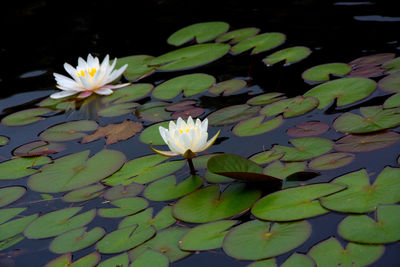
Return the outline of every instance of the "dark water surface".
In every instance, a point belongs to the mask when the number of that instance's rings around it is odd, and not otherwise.
[[[251,56],[247,53],[235,57],[228,55],[222,59],[194,70],[172,73],[156,73],[142,80],[154,84],[178,75],[194,72],[203,72],[213,75],[218,82],[237,77],[246,77],[253,94],[278,90],[290,97],[300,95],[312,87],[304,82],[300,76],[303,71],[315,65],[334,62],[348,62],[361,56],[387,52],[400,54],[399,20],[400,14],[391,1],[355,1],[347,2],[308,0],[298,1],[212,1],[144,0],[131,1],[128,7],[121,1],[86,1],[82,2],[48,1],[13,2],[1,10],[2,40],[0,44],[0,118],[19,110],[32,107],[41,99],[56,91],[53,72],[64,73],[63,65],[65,61],[75,66],[78,56],[85,57],[90,53],[102,58],[108,53],[112,58],[140,54],[157,56],[174,49],[165,42],[168,36],[175,31],[190,24],[206,21],[224,21],[230,24],[232,30],[247,27],[258,27],[263,32],[281,32],[287,35],[286,47],[301,45],[311,48],[313,52],[306,60],[288,67],[278,66],[267,68],[260,60],[268,54]],[[284,126],[266,134],[244,138],[234,137],[230,131],[233,126],[222,127],[221,139],[208,152],[223,152],[239,154],[246,157],[269,148],[274,144],[286,144],[290,138],[284,134],[286,129],[298,123],[313,120],[319,120],[330,123],[341,113],[329,114],[316,110],[308,114],[286,121]],[[16,245],[0,253],[0,265],[20,267],[25,266],[42,266],[57,256],[48,251],[48,244],[53,239],[35,240],[26,239]],[[387,165],[398,167],[396,161],[400,148],[398,144],[372,153],[358,153],[355,161],[340,169],[323,172],[318,181],[327,182],[342,174],[364,168],[370,173],[378,173]],[[6,147],[0,147],[0,161],[11,159],[11,151],[18,146],[38,139],[37,135],[50,126],[68,120],[83,119],[81,114],[75,113],[67,117],[63,114],[23,127],[6,127],[0,124],[0,134],[10,137],[11,141]],[[346,244],[337,234],[337,225],[346,215],[331,213],[308,220],[312,225],[313,231],[311,237],[295,251],[305,253],[315,244],[331,236]],[[227,256],[222,250],[191,255],[171,266],[245,266],[251,262],[236,260]],[[140,142],[137,136],[107,147],[123,152],[128,160],[152,153],[149,146]],[[243,103],[252,96],[245,94],[224,99],[200,95],[200,102],[207,110],[202,119],[219,107]],[[400,266],[400,245],[396,243],[386,246],[385,254],[373,266]],[[68,142],[66,150],[51,157],[55,158],[89,148],[93,154],[104,148],[104,140],[82,145],[75,142]],[[46,212],[68,206],[61,199],[47,204],[30,204],[30,212]],[[121,219],[113,220],[97,217],[89,226],[98,225],[105,227],[109,233]],[[23,207],[26,202],[40,200],[39,193],[30,192],[11,206]],[[368,106],[382,104],[384,100],[378,91],[362,104]],[[12,185],[26,185],[26,178],[17,180],[1,181],[0,187]],[[98,122],[102,125],[123,121],[118,118],[100,118]],[[101,205],[102,198],[85,203],[85,210]],[[77,259],[93,251],[93,246],[72,254]],[[321,136],[336,140],[341,135],[331,132]],[[294,251],[277,257],[280,264]],[[210,130],[213,134],[218,129],[214,127]]]

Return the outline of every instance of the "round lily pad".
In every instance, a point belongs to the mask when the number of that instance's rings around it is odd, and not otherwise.
[[[260,30],[260,29],[253,27],[249,27],[247,28],[243,28],[231,31],[230,31],[219,36],[215,41],[218,42],[224,42],[229,41],[230,44],[234,44],[253,36],[255,36]]]
[[[214,22],[205,22],[193,24],[185,27],[173,33],[167,40],[168,44],[174,45],[175,46],[179,46],[191,40],[195,39],[197,43],[202,43],[210,41],[214,39],[220,35],[226,32],[229,28],[229,24],[224,22],[216,21]]]
[[[96,210],[94,209],[88,211],[80,214],[76,215],[83,207],[73,207],[71,208],[66,208],[47,213],[34,220],[24,231],[25,236],[31,239],[38,239],[51,237],[59,235],[69,231],[83,226],[87,224],[93,220],[96,214]]]
[[[120,266],[124,267],[125,266],[129,266],[129,257],[127,253],[123,253],[118,255],[107,259],[99,263],[100,264],[96,267],[113,267]]]
[[[4,207],[14,202],[22,197],[26,192],[26,188],[21,186],[9,186],[11,187],[6,187],[0,188],[0,207]]]
[[[159,129],[160,125],[161,126],[168,129],[169,125],[169,121],[166,121],[158,123],[149,126],[142,131],[139,138],[141,142],[146,143],[144,144],[159,145],[166,145],[160,134]]]
[[[119,208],[100,208],[98,211],[98,215],[102,217],[109,218],[118,218],[123,217],[137,213],[142,210],[146,209],[149,205],[148,201],[143,198],[139,197],[131,197],[129,198],[124,198],[115,200],[111,202],[111,204],[118,207]]]
[[[260,191],[253,189],[251,189],[244,184],[236,183],[231,184],[221,193],[218,185],[212,185],[195,191],[179,200],[173,207],[173,213],[174,217],[185,222],[198,223],[204,223],[228,218],[242,213],[249,209],[254,202],[260,197]]]
[[[191,108],[198,102],[195,100],[183,100],[178,102],[169,104],[166,108],[167,111],[183,111]]]
[[[283,157],[284,153],[284,152],[279,153],[275,153],[275,150],[271,150],[265,151],[255,154],[248,159],[251,160],[258,164],[264,165],[262,164],[267,164],[276,160],[278,160]]]
[[[157,122],[164,121],[169,119],[171,115],[171,113],[165,110],[165,109],[168,104],[169,103],[163,102],[154,101],[142,105],[136,108],[135,113],[136,116],[141,119],[153,122]]]
[[[2,242],[13,237],[18,235],[23,232],[26,227],[34,220],[38,217],[38,214],[32,214],[32,215],[20,218],[15,219],[2,224],[0,224],[0,239]],[[7,240],[9,241],[13,240],[11,239],[12,240]]]
[[[314,170],[327,170],[339,168],[349,164],[355,159],[355,154],[336,152],[338,153],[331,153],[320,156],[310,161],[308,165],[308,168]]]
[[[338,177],[330,183],[346,186],[346,189],[333,195],[321,198],[320,201],[323,206],[328,209],[340,212],[353,213],[364,213],[373,211],[377,208],[379,204],[394,204],[400,201],[400,182],[397,178],[400,174],[400,169],[396,168],[386,167],[378,176],[371,186],[369,177],[365,169],[363,169]]]
[[[396,72],[400,70],[400,57],[398,57],[391,60],[387,61],[383,64],[382,63],[382,67],[386,69],[385,73],[392,73]]]
[[[200,44],[182,48],[169,52],[154,59],[149,62],[149,66],[156,67],[157,70],[164,71],[173,71],[189,69],[193,68],[209,63],[218,59],[222,57],[229,52],[230,46],[226,44],[218,43],[211,43],[207,44]]]
[[[66,266],[71,267],[95,267],[100,260],[101,258],[100,254],[98,252],[94,252],[92,253],[85,255],[87,256],[82,257],[77,260],[73,262],[72,261],[72,257],[71,253],[68,253],[64,254],[57,258],[47,263],[44,267],[62,267]]]
[[[78,105],[77,104],[79,100],[77,99],[76,98],[76,94],[71,96],[59,99],[54,99],[50,97],[44,99],[37,104],[40,107],[47,107],[52,109],[61,110],[76,110]]]
[[[315,121],[307,121],[309,122],[300,123],[295,125],[295,127],[289,128],[286,132],[289,136],[296,137],[306,137],[319,135],[328,131],[330,126],[327,124],[323,122]]]
[[[288,118],[301,115],[306,113],[312,110],[318,106],[318,100],[313,97],[305,97],[299,96],[294,98],[284,99],[273,103],[266,106],[260,110],[260,114],[262,114],[268,117],[277,115],[283,113],[283,118]]]
[[[345,187],[340,185],[324,183],[326,184],[315,184],[291,188],[285,189],[268,195],[256,202],[251,211],[253,215],[260,219],[274,221],[292,221],[316,216],[330,212],[321,206],[318,200],[321,197],[338,192],[344,189]]]
[[[56,143],[50,143],[43,141],[33,141],[35,142],[28,143],[18,147],[13,151],[13,155],[21,157],[41,156],[44,155],[57,153],[64,150],[66,148],[65,145]]]
[[[5,145],[9,142],[9,138],[5,136],[0,136],[0,147]]]
[[[151,74],[155,71],[154,67],[148,65],[149,62],[155,58],[153,56],[145,55],[132,55],[134,56],[130,56],[119,58],[117,61],[115,68],[118,69],[125,65],[126,64],[128,64],[128,66],[124,72],[123,74],[125,78],[131,81],[135,81],[145,77]]]
[[[40,173],[31,176],[28,181],[28,186],[33,190],[38,192],[53,193],[68,191],[95,183],[117,171],[122,166],[125,161],[125,155],[118,151],[104,149],[88,159],[90,151],[87,150],[62,157],[55,160],[53,164],[46,165],[40,169]]]
[[[193,96],[202,92],[206,90],[212,86],[215,82],[215,78],[211,75],[200,73],[196,73],[194,74],[189,74],[176,77],[169,80],[157,86],[153,91],[152,95],[157,98],[162,99],[172,99],[178,95],[182,90],[185,97]]]
[[[275,258],[268,258],[270,259],[260,260],[256,261],[246,266],[247,267],[278,267],[277,263]]]
[[[105,191],[103,195],[104,198],[111,201],[123,198],[132,197],[136,196],[143,191],[144,187],[143,185],[135,183],[131,183],[127,186],[121,185],[114,186]]]
[[[316,265],[313,259],[310,257],[309,256],[297,253],[293,253],[281,266],[282,267],[316,267]]]
[[[284,164],[278,160],[276,160],[268,165],[268,166],[264,168],[263,173],[267,175],[282,179],[283,179],[295,173],[304,171],[305,170],[307,165],[306,162],[289,162],[285,164]]]
[[[335,146],[334,144],[334,149],[339,151],[348,152],[368,152],[384,148],[395,144],[400,141],[400,134],[392,131],[387,131],[385,132],[379,132],[374,134],[362,135],[349,135],[337,140]]]
[[[223,95],[223,96],[227,96],[239,91],[244,88],[247,84],[247,82],[243,80],[233,79],[229,80],[227,80],[216,84],[210,88],[209,87],[208,92],[214,95],[224,94]]]
[[[381,257],[384,251],[384,246],[378,245],[367,245],[352,243],[347,244],[346,248],[343,248],[340,242],[336,238],[332,237],[320,243],[311,248],[311,249],[308,253],[309,256],[313,258],[317,266],[369,266]]]
[[[164,267],[168,267],[169,265],[169,258],[161,252],[152,250],[151,249],[147,249],[134,260],[129,267],[136,267],[151,266]]]
[[[104,117],[112,117],[124,115],[132,112],[135,108],[139,106],[139,104],[137,103],[123,103],[119,104],[113,104],[103,108],[102,109],[98,111],[98,115]]]
[[[400,91],[400,73],[398,72],[396,72],[382,79],[378,82],[378,87],[383,90],[388,92],[392,92],[399,93]]]
[[[209,171],[206,171],[206,172],[204,175],[205,180],[209,183],[212,184],[220,184],[229,183],[234,181],[234,179],[226,177],[226,176],[216,174]]]
[[[350,133],[367,133],[384,130],[390,128],[400,125],[400,108],[384,109],[380,106],[371,106],[369,107],[361,107],[360,110],[361,116],[350,112],[345,113],[340,116],[335,120],[333,125],[336,130],[347,134]]]
[[[185,120],[190,117],[195,118],[196,118],[203,114],[206,111],[202,108],[198,107],[193,107],[182,111],[178,111],[174,112],[171,116],[172,119],[177,119],[180,117]]]
[[[22,126],[30,124],[41,120],[45,118],[40,116],[45,115],[46,115],[54,111],[52,109],[44,108],[31,108],[33,109],[28,109],[16,112],[5,117],[0,122],[6,126]]]
[[[87,227],[80,227],[82,228],[75,229],[65,233],[58,236],[50,243],[49,250],[54,253],[61,254],[69,252],[74,252],[83,249],[92,245],[98,241],[105,234],[105,230],[100,227],[96,227],[89,231],[86,231]]]
[[[240,105],[235,105],[220,109],[210,114],[207,118],[210,126],[220,126],[232,124],[251,117],[256,114],[259,111],[260,107],[254,107],[244,104]]]
[[[363,78],[377,77],[381,76],[385,74],[385,69],[380,66],[365,66],[357,68],[356,68],[351,71],[347,76],[348,77],[365,77]]]
[[[242,121],[235,126],[232,130],[232,132],[236,135],[240,137],[244,137],[257,135],[265,133],[273,130],[279,127],[283,122],[284,121],[282,116],[278,116],[274,118],[264,121],[265,117],[264,115],[260,115],[260,116],[255,117]]]
[[[265,33],[254,36],[241,41],[230,49],[235,54],[239,54],[245,51],[252,49],[251,54],[256,54],[270,50],[284,43],[287,37],[283,34],[278,32],[271,32],[269,33]]]
[[[166,228],[170,226],[176,222],[176,219],[172,215],[172,206],[164,206],[153,218],[153,208],[149,208],[139,213],[126,217],[119,223],[118,228],[122,228],[133,225],[137,224],[139,229],[148,227],[152,226],[158,231],[162,229]]]
[[[400,205],[381,205],[377,207],[376,214],[376,221],[367,215],[351,215],[346,217],[338,226],[338,232],[341,237],[345,239],[353,242],[371,244],[379,244],[396,242],[400,240],[400,231],[399,227],[400,221]]]
[[[83,132],[93,131],[97,129],[98,125],[95,121],[85,120],[78,121],[73,121],[60,124],[53,126],[42,132],[39,136],[42,140],[50,142],[54,142],[67,141],[78,139],[83,137],[87,135],[87,134]]]
[[[285,153],[281,160],[284,161],[302,161],[310,159],[328,153],[332,149],[334,144],[331,140],[323,138],[317,137],[300,137],[302,138],[291,139],[290,142],[294,147],[290,147],[278,145],[274,145],[272,149],[274,149],[276,154]]]
[[[98,183],[99,184],[95,184],[80,188],[77,189],[69,192],[63,196],[63,200],[66,202],[80,202],[89,200],[95,198],[99,196],[103,193],[103,189],[105,188],[103,185]]]
[[[336,99],[336,105],[339,107],[347,105],[352,104],[363,99],[367,97],[375,91],[376,87],[376,82],[370,79],[364,78],[341,78],[321,84],[311,89],[304,94],[304,96],[313,96],[319,100],[319,104],[318,109],[323,109],[327,107]]]
[[[271,93],[268,93],[259,95],[252,98],[247,101],[247,104],[255,106],[270,104],[271,103],[284,99],[285,97],[283,93],[275,92]]]
[[[381,65],[394,58],[396,54],[392,53],[379,53],[377,54],[376,54],[365,56],[352,60],[349,64],[354,68],[358,68],[366,66],[374,66]]]
[[[153,89],[153,85],[148,83],[137,83],[129,86],[124,87],[114,91],[112,94],[105,96],[102,97],[101,100],[103,103],[108,103],[119,104],[126,103],[128,102],[137,100],[142,98],[149,94],[152,89]]]
[[[384,102],[383,106],[385,109],[397,107],[400,107],[400,93],[396,93],[398,94],[395,94],[390,97]]]
[[[231,220],[223,220],[199,225],[194,228],[190,229],[182,238],[179,242],[179,247],[184,250],[193,251],[209,250],[218,248],[222,247],[222,243],[225,236],[228,232],[228,229],[237,223],[239,221]]]
[[[288,66],[292,64],[300,61],[306,58],[310,55],[312,51],[308,48],[303,46],[294,46],[296,47],[292,47],[280,50],[264,58],[263,61],[267,66],[270,66],[282,61],[285,61],[284,66]]]
[[[164,201],[176,199],[188,194],[200,187],[201,187],[204,181],[201,177],[197,176],[190,176],[184,180],[177,184],[176,176],[172,175],[156,181],[147,186],[143,194],[147,199],[154,201]]]
[[[285,223],[274,223],[271,227],[271,223],[257,220],[252,220],[236,227],[227,234],[223,242],[223,249],[228,255],[237,259],[246,260],[258,260],[272,257],[283,254],[299,246],[307,240],[311,233],[311,226],[308,222],[304,221]]]
[[[48,157],[43,156],[41,157],[19,158],[13,159],[0,163],[0,180],[8,180],[17,179],[40,172],[38,170],[33,168],[42,165],[50,163],[51,159]]]
[[[316,82],[321,82],[330,80],[330,75],[340,76],[344,76],[349,73],[352,69],[350,65],[343,63],[328,63],[326,64],[318,65],[306,70],[302,74],[302,78],[307,81]]]

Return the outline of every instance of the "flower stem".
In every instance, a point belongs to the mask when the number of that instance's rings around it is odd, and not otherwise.
[[[196,171],[197,172],[194,167],[193,162],[191,158],[189,158],[187,159],[190,170],[190,174],[192,175],[196,175]]]

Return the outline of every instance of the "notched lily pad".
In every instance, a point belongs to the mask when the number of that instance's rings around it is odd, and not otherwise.
[[[337,140],[334,146],[335,150],[346,152],[368,152],[384,148],[395,144],[400,141],[400,136],[397,132],[389,131],[384,131],[386,132],[381,132],[373,134],[363,135],[349,135]]]
[[[118,208],[100,208],[98,211],[98,215],[102,217],[109,218],[119,218],[134,214],[138,212],[147,208],[149,204],[148,201],[140,197],[126,197],[128,198],[123,198],[112,201],[110,203]]]
[[[64,195],[62,199],[66,202],[80,202],[89,200],[95,198],[99,196],[103,193],[103,189],[106,187],[99,183],[95,184],[84,187],[71,191]]]
[[[132,183],[126,186],[122,185],[120,185],[114,186],[105,191],[104,195],[103,196],[104,198],[111,201],[123,198],[136,196],[142,192],[144,188],[144,186],[140,184],[134,183]]]
[[[104,96],[100,99],[104,103],[121,104],[140,99],[146,96],[153,89],[153,85],[148,83],[136,83],[119,89],[114,91],[111,95]]]
[[[4,207],[16,201],[22,197],[26,192],[26,188],[21,186],[8,186],[10,187],[6,187],[0,188],[0,207]]]
[[[254,107],[244,104],[240,105],[236,105],[223,108],[212,113],[207,117],[210,126],[220,126],[232,124],[251,117],[257,113],[259,111],[260,107]]]
[[[135,108],[139,106],[139,104],[137,103],[123,103],[119,104],[112,104],[103,108],[102,109],[98,111],[98,115],[104,117],[114,117],[124,115],[133,112]]]
[[[1,247],[14,241],[13,237],[19,236],[30,223],[38,217],[38,214],[33,214],[31,215],[15,219],[2,224],[0,224],[0,244],[4,242],[4,245],[0,245],[0,249],[1,251]]]
[[[66,266],[71,267],[95,267],[100,260],[101,258],[100,254],[98,252],[94,252],[92,253],[85,255],[87,256],[82,257],[77,260],[73,262],[72,261],[72,255],[73,254],[69,253],[64,254],[57,258],[47,263],[44,267],[62,267]]]
[[[396,72],[400,70],[400,57],[397,57],[382,64],[382,67],[386,69],[386,73],[392,73]]]
[[[251,53],[252,55],[267,51],[272,49],[284,43],[287,37],[283,34],[278,32],[272,32],[268,33],[265,33],[254,36],[241,41],[230,49],[236,55],[248,50],[252,49]]]
[[[307,121],[309,122],[300,123],[295,125],[295,127],[289,128],[286,132],[289,136],[296,137],[307,137],[319,135],[324,133],[329,130],[330,126],[327,124],[323,122],[317,121]]]
[[[353,60],[348,64],[350,65],[354,68],[358,68],[368,66],[376,66],[381,65],[394,58],[396,54],[392,53],[380,53],[378,54],[371,55],[367,56],[364,56]]]
[[[34,168],[41,165],[47,164],[51,162],[51,158],[44,156],[39,157],[19,158],[16,158],[6,161],[0,163],[0,180],[9,180],[18,179],[30,175],[40,172]]]
[[[307,165],[306,162],[289,162],[285,164],[281,162],[278,160],[276,160],[263,169],[263,173],[267,175],[282,179],[283,179],[295,173],[301,172],[305,170]]]
[[[268,93],[259,95],[252,98],[247,101],[247,104],[255,106],[257,106],[269,104],[283,99],[286,98],[283,93],[275,92],[271,92],[273,93]]]
[[[285,152],[277,153],[274,151],[276,150],[270,150],[261,152],[255,154],[248,159],[255,162],[255,163],[263,165],[263,164],[267,164],[276,160],[278,160],[283,157],[284,153]]]
[[[43,115],[48,115],[48,114],[53,112],[53,110],[52,109],[44,108],[31,108],[33,109],[28,109],[16,112],[5,117],[1,120],[1,123],[6,126],[22,126],[30,124],[44,119]]]
[[[139,213],[126,217],[119,223],[118,228],[122,228],[133,225],[137,224],[139,229],[148,227],[152,226],[158,231],[166,228],[170,226],[176,222],[176,219],[172,215],[172,206],[164,206],[153,218],[153,208],[149,208]]]
[[[131,81],[135,81],[150,75],[151,74],[155,71],[154,67],[148,65],[149,62],[155,58],[153,56],[145,55],[132,55],[134,56],[129,56],[120,58],[118,59],[115,67],[116,69],[120,68],[126,64],[128,64],[128,66],[124,72],[123,74],[125,78]]]
[[[247,82],[243,80],[233,79],[229,80],[227,80],[216,84],[210,88],[209,87],[208,92],[214,95],[224,94],[223,95],[223,96],[227,96],[239,91],[244,88],[247,84]]]
[[[247,27],[249,28],[244,28],[231,31],[230,31],[219,36],[215,41],[218,42],[224,42],[229,41],[230,44],[234,44],[246,39],[250,37],[252,37],[259,33],[260,29],[252,27]]]
[[[33,141],[35,142],[28,143],[18,147],[13,151],[13,155],[20,157],[25,157],[40,156],[50,154],[54,154],[62,151],[66,149],[65,145],[56,143],[50,143],[43,141]]]
[[[329,64],[324,64],[315,66],[309,69],[308,69],[302,73],[302,78],[307,81],[314,82],[321,82],[330,80],[330,76],[333,75],[342,77],[343,76],[347,75],[351,70],[352,69],[350,65],[343,63],[327,63]]]
[[[390,97],[384,102],[383,106],[385,109],[397,107],[400,107],[400,93],[396,93],[398,94],[395,94]]]
[[[282,116],[278,116],[274,118],[264,121],[265,117],[264,115],[260,115],[260,116],[255,117],[242,121],[235,126],[232,130],[232,132],[236,135],[240,137],[244,137],[257,135],[265,133],[273,130],[278,128],[283,122],[284,121]]]
[[[137,118],[153,122],[157,122],[164,121],[169,119],[171,115],[172,114],[165,109],[168,104],[167,102],[156,101],[152,101],[144,104],[135,109],[135,114]]]
[[[292,64],[300,61],[308,57],[312,52],[309,48],[302,46],[294,46],[296,47],[292,47],[280,50],[264,58],[263,61],[267,66],[271,66],[279,62],[285,61],[284,62],[284,66],[288,66]]]
[[[82,120],[78,121],[73,121],[59,124],[51,127],[40,133],[39,137],[43,140],[49,142],[56,142],[69,141],[81,138],[87,135],[85,132],[93,131],[97,129],[98,125],[95,121],[87,120]]]
[[[318,157],[310,161],[308,165],[309,169],[316,170],[327,170],[339,168],[349,164],[355,159],[355,154],[336,152],[338,153],[331,153],[324,155]]]
[[[268,117],[274,116],[282,113],[284,118],[288,118],[301,115],[306,113],[312,110],[318,106],[318,99],[313,97],[309,97],[297,96],[297,97],[286,99],[284,99],[266,106],[260,110],[260,114],[262,114]]]
[[[400,91],[400,73],[398,72],[396,72],[382,79],[378,82],[378,87],[383,90],[388,92],[392,92],[399,93]]]

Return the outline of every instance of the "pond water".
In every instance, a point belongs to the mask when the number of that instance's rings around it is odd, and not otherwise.
[[[359,214],[376,218],[375,210],[363,206],[370,195],[356,195],[334,199],[316,200],[317,210],[314,216],[307,213],[315,207],[307,206],[300,212],[298,206],[337,192],[351,189],[329,183],[335,178],[364,169],[369,175],[357,174],[351,181],[358,180],[360,191],[371,192],[383,188],[372,202],[397,211],[396,203],[400,201],[399,168],[399,100],[390,108],[387,99],[399,91],[399,77],[388,63],[399,56],[400,44],[398,34],[400,19],[390,2],[356,1],[198,1],[139,1],[127,8],[121,3],[85,2],[85,7],[42,1],[10,4],[5,10],[1,23],[11,31],[1,45],[0,100],[0,139],[0,162],[0,266],[44,266],[50,261],[68,253],[67,241],[59,241],[61,249],[57,250],[55,242],[64,232],[85,226],[88,230],[96,229],[98,238],[80,250],[72,252],[72,262],[92,253],[94,263],[82,263],[76,266],[92,266],[129,250],[131,263],[141,254],[133,248],[145,242],[117,249],[118,241],[107,240],[110,236],[128,216],[143,215],[146,208],[153,208],[155,213],[173,210],[175,218],[166,214],[154,231],[146,237],[153,241],[152,250],[159,252],[143,260],[161,259],[156,265],[137,264],[133,266],[163,266],[164,254],[168,256],[172,266],[246,266],[257,260],[275,257],[276,265],[271,261],[252,266],[281,266],[294,252],[304,255],[306,263],[287,263],[283,266],[313,266],[311,257],[321,265],[321,258],[326,258],[329,265],[339,257],[345,266],[399,266],[400,258],[398,216],[385,210],[379,211],[377,225],[393,224],[384,238],[379,231],[375,239],[362,239],[377,232],[358,222]],[[78,102],[74,109],[67,109],[62,104],[75,105],[74,100],[48,104],[49,95],[59,91],[55,86],[54,72],[66,75],[63,65],[66,61],[75,67],[78,57],[86,58],[89,53],[102,59],[108,54],[119,59],[133,55],[151,55],[155,57],[180,48],[196,45],[194,40],[177,47],[167,43],[168,36],[180,29],[198,22],[222,21],[229,24],[229,31],[250,27],[260,28],[259,35],[272,32],[283,33],[287,39],[251,56],[250,51],[224,53],[202,64],[162,71],[159,64],[154,72],[141,73],[143,78],[134,80],[131,90],[139,90],[136,83],[147,83],[150,87],[129,100],[117,100],[97,95]],[[175,175],[178,181],[189,181],[189,168],[181,156],[169,159],[155,156],[150,147],[150,140],[156,149],[166,149],[155,135],[145,138],[145,131],[153,124],[173,119],[170,104],[193,99],[192,105],[201,108],[199,118],[209,120],[209,137],[222,130],[215,144],[198,156],[225,153],[241,156],[239,163],[250,166],[247,158],[257,161],[267,175],[283,178],[296,171],[298,176],[289,176],[295,181],[283,181],[283,188],[312,184],[337,187],[314,195],[301,191],[282,196],[280,220],[269,217],[261,210],[267,206],[259,200],[278,188],[273,182],[233,182],[210,171],[217,169],[236,175],[244,170],[229,159],[221,158],[214,167],[194,160],[201,177],[197,186],[192,180],[188,190],[177,197],[161,199],[172,192],[162,191],[168,184],[154,184],[165,176]],[[229,95],[213,93],[209,85],[188,97],[179,92],[171,97],[164,97],[168,89],[152,89],[175,77],[196,73],[208,74],[214,77],[212,84],[232,80],[243,80],[244,85]],[[238,220],[215,233],[231,229],[222,246],[191,253],[179,251],[177,245],[184,232],[197,226],[222,219]],[[330,80],[353,79],[354,83],[328,87],[320,94],[309,90],[330,81],[304,81],[302,74],[314,66],[329,63],[349,63],[363,56],[375,56],[352,65],[348,71],[339,75],[327,75]],[[206,209],[183,203],[187,194],[194,204],[210,196],[200,195],[197,200],[192,192],[212,188],[215,183],[222,189],[239,188],[225,208],[228,215],[215,216],[218,204]],[[58,215],[46,224],[34,223],[48,212],[75,208],[77,214],[93,214],[94,219],[54,234],[45,228],[62,215]],[[98,126],[120,124],[127,120],[139,123],[130,138],[106,145],[104,136],[87,143],[81,140],[84,135],[93,133]],[[25,162],[8,165],[15,155],[18,147],[41,139],[59,145],[48,158],[28,157]],[[288,134],[288,129],[309,121],[321,121],[330,128],[317,135],[310,143],[300,142],[295,153],[292,148],[297,137]],[[297,46],[305,47],[312,53],[286,66],[280,62],[268,66],[262,61],[268,56],[283,49]],[[305,95],[317,101],[308,108],[300,109],[302,99],[268,110],[268,103],[251,104],[254,97],[273,92],[283,100]],[[256,134],[257,126],[243,123],[261,114],[267,115],[264,121],[274,118],[283,121],[267,131]],[[64,158],[85,151],[100,158],[94,163],[82,163],[87,157],[75,157],[76,164],[45,170]],[[22,119],[7,121],[14,113],[39,107],[51,109],[37,115],[44,117],[31,123],[22,123],[34,110],[24,114]],[[273,148],[288,153],[278,161],[259,162],[253,156]],[[72,121],[86,121],[81,125],[64,130],[65,134],[46,136],[46,128]],[[80,197],[94,197],[85,201],[67,200],[68,192],[94,184],[93,191]],[[320,246],[322,254],[315,247],[332,237],[345,247],[350,239],[357,246],[346,250]],[[360,139],[354,140],[352,150],[340,148],[338,140],[353,133]],[[270,250],[276,246],[278,251],[259,257],[250,244],[260,244]],[[341,152],[339,159],[328,159],[327,170],[313,158]],[[365,185],[368,175],[372,182],[381,176],[388,180],[377,187]],[[214,115],[234,105],[242,111],[232,115]],[[138,191],[118,209],[118,202],[128,190]],[[365,152],[354,150],[354,144],[373,143],[380,148],[368,147]],[[356,91],[344,105],[332,98],[348,96],[347,87]],[[291,108],[302,110],[295,116],[288,115],[284,118],[279,114]],[[15,188],[11,195],[22,195],[6,205],[8,188]],[[137,159],[143,161],[123,172],[122,165]],[[32,217],[25,226],[17,226],[11,220]],[[239,228],[252,223],[261,223],[246,234]],[[134,187],[121,189],[112,195],[112,190],[122,183],[126,186],[133,181]],[[302,149],[309,154],[301,159],[289,157]],[[5,209],[27,208],[7,217]],[[135,232],[131,223],[131,230],[118,237],[120,242]],[[350,122],[342,114],[365,115]],[[379,81],[390,75],[395,81],[386,85]],[[187,243],[196,243],[203,235],[187,238]],[[359,108],[378,107],[367,115]],[[216,51],[214,47],[201,55],[202,59]],[[75,138],[68,138],[83,129],[87,132]],[[325,106],[321,106],[329,91],[333,91]],[[266,221],[287,223],[262,224],[256,217]],[[66,218],[56,223],[62,225],[69,224]],[[69,185],[73,177],[78,177],[75,185]],[[359,224],[361,233],[351,236],[351,232],[356,232]],[[277,162],[284,162],[288,168],[280,167]],[[164,237],[165,241],[156,240],[157,235]],[[70,240],[84,239],[83,234]],[[379,175],[390,168],[390,174]],[[199,230],[206,234],[213,229]],[[128,106],[114,108],[121,103]],[[15,235],[7,236],[15,228]],[[293,198],[294,203],[284,202]],[[208,43],[216,43],[213,37]],[[245,125],[240,131],[238,124]]]

